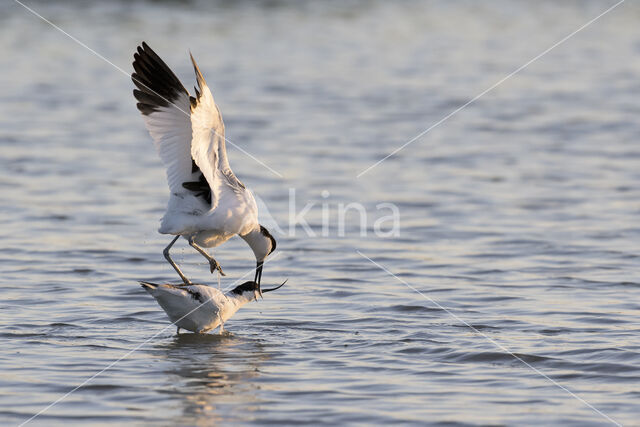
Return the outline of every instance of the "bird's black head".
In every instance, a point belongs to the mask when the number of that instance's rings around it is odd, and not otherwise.
[[[245,292],[253,292],[258,290],[259,289],[259,285],[254,281],[247,281],[233,289],[232,292],[235,294],[240,295],[244,293]]]
[[[233,289],[231,292],[239,296],[243,295],[248,297],[250,295],[257,300],[257,295],[260,295],[264,292],[270,292],[274,290],[278,289],[286,283],[286,279],[282,284],[276,287],[268,289],[261,290],[260,284],[254,281],[247,281]]]
[[[257,241],[256,247],[260,247],[261,252],[257,252],[254,248],[254,252],[256,255],[257,262],[254,281],[260,285],[261,281],[264,259],[276,249],[276,240],[264,226],[260,225],[260,233],[254,235],[259,238],[252,237],[253,241]],[[261,294],[259,289],[257,293]]]
[[[264,226],[260,225],[260,232],[266,237],[270,240],[271,246],[271,247],[267,255],[271,254],[275,250],[277,245],[275,239],[270,233]]]

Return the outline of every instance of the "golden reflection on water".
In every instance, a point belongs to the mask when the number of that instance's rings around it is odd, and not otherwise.
[[[228,331],[221,335],[183,333],[174,337],[165,348],[167,365],[176,367],[165,371],[167,383],[172,387],[166,392],[180,396],[181,413],[173,420],[177,423],[188,423],[198,425],[207,425],[244,420],[251,417],[251,413],[257,411],[260,405],[260,399],[257,393],[259,388],[255,380],[260,374],[260,367],[269,357],[259,342],[245,337],[239,337]]]

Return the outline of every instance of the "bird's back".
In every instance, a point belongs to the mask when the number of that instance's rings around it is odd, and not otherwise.
[[[144,289],[153,296],[166,313],[172,322],[181,328],[194,332],[206,332],[219,326],[221,318],[221,309],[228,304],[227,297],[217,289],[204,285],[176,286],[168,284],[156,284],[145,282],[140,282]]]

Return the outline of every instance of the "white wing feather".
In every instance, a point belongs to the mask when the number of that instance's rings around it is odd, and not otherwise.
[[[153,140],[160,157],[166,169],[167,180],[171,192],[180,194],[187,192],[181,184],[195,179],[192,173],[191,151],[190,142],[192,132],[189,112],[190,106],[189,95],[185,93],[167,107],[160,107],[157,111],[143,117],[147,128]]]
[[[191,141],[190,96],[178,78],[164,62],[144,41],[134,54],[132,79],[137,88],[133,93],[138,102],[137,106],[142,114],[146,126],[153,140],[161,159],[167,170],[167,178],[172,194],[187,192],[181,184],[193,180],[191,152]]]
[[[244,185],[237,179],[230,168],[226,152],[225,131],[223,120],[212,94],[192,55],[191,60],[193,64],[199,90],[196,89],[197,98],[191,105],[191,124],[192,130],[191,155],[205,177],[211,188],[212,193],[211,200],[212,209],[216,208],[221,197],[221,193],[229,188],[238,191],[245,189]]]

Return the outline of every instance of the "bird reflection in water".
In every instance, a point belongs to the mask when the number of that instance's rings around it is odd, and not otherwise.
[[[174,336],[171,342],[165,346],[167,364],[169,368],[165,370],[169,386],[162,392],[174,395],[181,399],[182,410],[170,423],[174,425],[206,425],[251,420],[261,404],[258,394],[259,386],[255,380],[260,376],[260,365],[270,357],[259,342],[227,332],[223,335],[203,334],[182,334]]]

